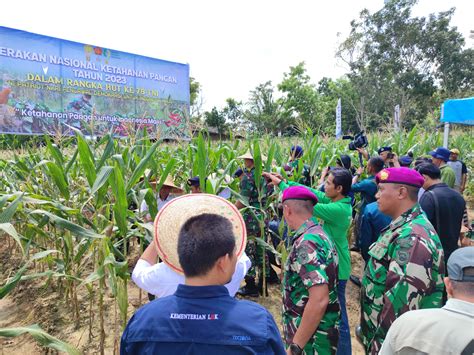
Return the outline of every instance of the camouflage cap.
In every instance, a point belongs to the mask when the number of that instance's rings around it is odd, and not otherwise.
[[[376,176],[376,180],[377,184],[384,183],[391,183],[402,184],[412,186],[419,188],[423,186],[424,180],[422,175],[416,171],[405,167],[398,168],[386,168],[379,172]]]

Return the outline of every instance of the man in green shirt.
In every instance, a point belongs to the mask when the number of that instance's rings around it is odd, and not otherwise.
[[[454,188],[456,180],[456,176],[454,171],[447,163],[449,160],[451,152],[447,148],[439,147],[435,150],[428,153],[433,157],[432,160],[433,164],[440,168],[441,172],[441,181],[447,184],[450,188]]]
[[[341,315],[340,334],[338,346],[338,354],[350,354],[351,350],[350,333],[345,301],[345,287],[350,275],[351,268],[350,259],[350,252],[347,237],[352,218],[352,212],[351,199],[347,196],[351,189],[352,177],[348,170],[340,168],[335,168],[330,170],[329,174],[325,182],[325,191],[324,193],[315,189],[309,189],[318,196],[319,203],[314,206],[313,215],[322,221],[323,229],[336,246],[339,260],[339,270],[338,297],[341,309]],[[268,178],[283,191],[290,186],[302,185],[294,182],[284,182],[280,175],[265,173],[263,175]]]

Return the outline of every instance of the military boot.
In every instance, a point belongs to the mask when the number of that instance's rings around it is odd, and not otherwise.
[[[237,294],[243,296],[258,297],[259,295],[259,291],[256,285],[254,277],[246,276],[245,279],[246,285],[238,290]]]

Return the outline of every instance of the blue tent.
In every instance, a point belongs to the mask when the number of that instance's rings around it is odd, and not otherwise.
[[[453,99],[447,100],[442,104],[441,111],[441,122],[450,123],[456,123],[461,124],[474,125],[474,96],[469,98],[459,99]]]

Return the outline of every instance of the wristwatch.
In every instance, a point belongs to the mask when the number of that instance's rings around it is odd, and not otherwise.
[[[303,354],[303,350],[299,345],[295,343],[291,343],[289,347],[292,354],[295,355],[299,355]]]

